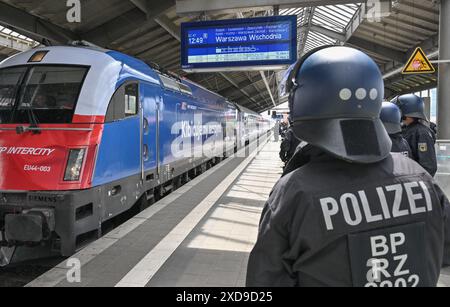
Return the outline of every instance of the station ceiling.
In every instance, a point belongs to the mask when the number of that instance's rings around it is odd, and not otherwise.
[[[331,44],[352,46],[363,50],[375,59],[384,75],[385,79],[387,97],[431,88],[437,86],[437,75],[402,76],[400,70],[416,47],[420,46],[432,57],[438,57],[439,8],[434,0],[393,0],[387,13],[374,19],[366,18],[369,9],[365,3],[354,3],[310,7],[299,4],[292,7],[242,9],[237,12],[215,12],[200,16],[178,16],[176,12],[175,0],[82,0],[81,23],[68,23],[66,16],[68,9],[66,1],[56,0],[0,0],[0,39],[0,59],[38,44],[63,44],[75,40],[85,40],[102,47],[118,50],[158,65],[192,80],[238,103],[258,112],[262,112],[286,101],[286,97],[280,97],[279,90],[280,74],[273,72],[237,72],[190,74],[183,72],[180,67],[180,26],[182,22],[204,19],[223,19],[271,15],[275,13],[282,15],[298,15],[299,50],[300,55],[318,46]],[[320,4],[320,0],[314,2]]]

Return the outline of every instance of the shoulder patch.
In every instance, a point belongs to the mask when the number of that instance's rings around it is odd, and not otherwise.
[[[418,150],[421,152],[427,152],[428,150],[428,148],[427,143],[418,143]]]

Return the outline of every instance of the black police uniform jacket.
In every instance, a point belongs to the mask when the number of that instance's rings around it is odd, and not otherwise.
[[[398,134],[394,134],[390,135],[390,136],[392,143],[392,149],[391,151],[395,153],[400,153],[408,157],[413,158],[412,152],[408,142],[404,139],[401,133],[396,133]]]
[[[276,184],[265,207],[261,218],[258,239],[250,255],[247,274],[247,287],[307,286],[433,286],[437,284],[443,259],[443,249],[445,234],[444,220],[450,207],[447,199],[428,173],[414,161],[399,154],[393,153],[381,162],[367,165],[348,163],[330,156],[314,148],[307,156],[296,154],[290,162],[303,165],[294,170],[288,166],[286,175]]]
[[[403,132],[403,136],[409,144],[412,151],[413,159],[419,163],[431,176],[435,175],[437,171],[437,162],[435,148],[435,139],[434,134],[432,130],[426,126],[418,122],[417,122],[405,127]]]

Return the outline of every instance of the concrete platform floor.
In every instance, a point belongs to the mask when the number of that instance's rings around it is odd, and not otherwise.
[[[232,184],[173,254],[146,286],[187,286],[204,287],[209,286],[238,287],[245,286],[245,281],[248,257],[257,237],[258,225],[262,209],[274,185],[281,175],[282,163],[276,160],[279,150],[279,144],[270,142],[264,149]]]

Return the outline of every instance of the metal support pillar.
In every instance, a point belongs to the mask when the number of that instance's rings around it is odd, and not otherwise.
[[[438,138],[448,140],[450,139],[450,87],[450,63],[443,63],[439,65],[438,100]],[[440,17],[439,50],[439,56],[440,60],[450,60],[450,0],[441,0],[440,11]]]

